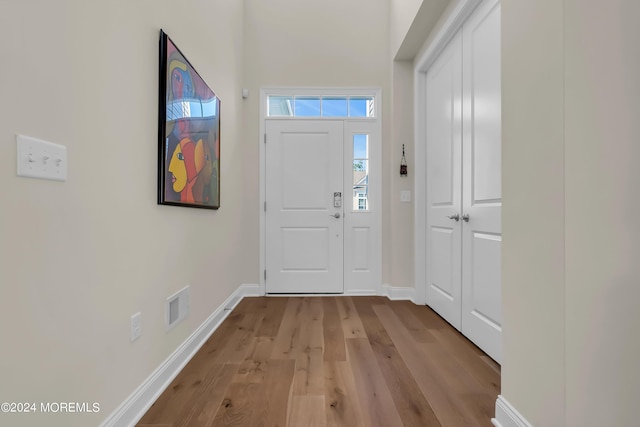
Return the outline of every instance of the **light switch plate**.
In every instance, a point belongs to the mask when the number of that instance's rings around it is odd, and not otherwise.
[[[141,314],[142,313],[138,312],[131,316],[130,321],[130,341],[132,342],[138,339],[141,335]]]
[[[61,181],[66,181],[67,177],[67,154],[65,146],[22,135],[16,135],[17,151],[17,175],[19,176]]]
[[[400,192],[400,201],[406,203],[411,202],[411,191],[408,190],[404,190]]]

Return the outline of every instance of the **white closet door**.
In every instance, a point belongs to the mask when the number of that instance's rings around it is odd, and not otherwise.
[[[461,212],[461,44],[461,36],[459,32],[450,42],[427,72],[426,95],[427,102],[426,121],[427,191],[426,200],[427,208],[426,247],[427,267],[427,304],[456,328],[461,329],[461,221],[455,219]]]
[[[463,195],[463,214],[469,219],[462,224],[462,332],[495,360],[501,362],[501,241],[501,88],[500,35],[500,6],[498,0],[487,0],[481,4],[463,27]]]

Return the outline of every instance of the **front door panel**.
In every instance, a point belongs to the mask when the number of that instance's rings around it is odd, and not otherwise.
[[[266,293],[343,293],[343,206],[335,206],[337,194],[343,192],[343,125],[342,121],[266,120],[267,141],[266,148],[266,198],[267,202],[266,221],[266,260],[267,274]]]

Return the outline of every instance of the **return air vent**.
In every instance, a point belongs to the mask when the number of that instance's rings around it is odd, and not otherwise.
[[[171,296],[166,301],[165,314],[166,326],[166,330],[169,331],[189,315],[189,285]]]

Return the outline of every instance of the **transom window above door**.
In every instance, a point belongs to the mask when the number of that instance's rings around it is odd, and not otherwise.
[[[269,95],[267,98],[267,117],[274,117],[334,118],[375,118],[375,112],[374,97],[368,96],[313,96],[303,95],[299,96],[287,95]]]

